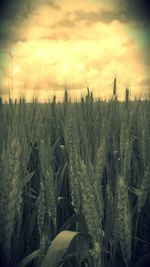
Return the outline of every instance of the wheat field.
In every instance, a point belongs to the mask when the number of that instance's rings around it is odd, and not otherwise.
[[[0,102],[0,266],[5,267],[114,267],[132,267],[142,255],[150,251],[150,133],[150,100],[129,100],[129,90],[126,89],[124,102],[119,102],[114,82],[113,95],[109,101],[96,100],[88,88],[86,96],[82,97],[80,102],[72,103],[66,90],[63,103],[58,103],[56,97],[44,104],[40,104],[36,98],[32,103],[28,103],[23,99],[13,102],[10,98],[9,103],[4,103],[1,97]]]

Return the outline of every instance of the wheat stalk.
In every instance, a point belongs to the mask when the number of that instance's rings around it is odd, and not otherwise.
[[[10,138],[6,150],[3,150],[2,157],[2,175],[0,183],[1,189],[1,201],[0,206],[1,228],[1,233],[3,241],[3,245],[4,253],[7,257],[8,261],[9,261],[11,254],[11,244],[16,222],[20,215],[20,211],[22,199],[22,184],[20,174],[20,165],[21,147],[19,141],[15,138]]]
[[[81,198],[80,186],[79,182],[80,178],[79,161],[80,161],[79,158],[77,146],[77,140],[75,140],[75,134],[73,131],[73,119],[70,117],[68,120],[67,125],[65,138],[66,140],[66,145],[68,149],[69,159],[69,166],[70,180],[70,185],[72,200],[72,204],[78,214],[79,213],[81,212],[81,202],[82,202]]]
[[[103,213],[101,208],[102,204],[100,199],[97,199],[97,195],[95,195],[95,189],[93,185],[93,180],[91,174],[90,177],[87,171],[87,167],[82,160],[80,163],[80,184],[82,196],[82,209],[87,227],[89,233],[92,239],[93,245],[92,257],[94,258],[95,266],[101,266],[101,243],[103,234],[102,227],[102,223]],[[99,207],[98,209],[96,203],[99,203]]]
[[[120,176],[118,178],[118,184],[117,188],[118,196],[118,230],[119,240],[121,247],[123,258],[126,265],[127,267],[129,263],[131,258],[131,237],[132,233],[131,226],[131,216],[130,205],[128,197],[128,191],[126,183],[124,177]]]

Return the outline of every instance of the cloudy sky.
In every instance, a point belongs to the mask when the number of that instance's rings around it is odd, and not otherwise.
[[[54,94],[61,99],[64,93],[64,89],[68,88],[71,96],[75,98],[85,93],[87,86],[93,91],[94,96],[103,98],[110,97],[112,93],[113,78],[117,77],[118,85],[118,93],[121,98],[124,96],[124,92],[126,85],[131,91],[131,96],[137,96],[142,95],[150,89],[150,38],[149,34],[150,28],[150,20],[149,16],[150,4],[149,0],[48,0],[1,0],[0,13],[0,93],[7,98],[9,91],[15,97],[25,94],[27,98],[31,97],[35,91],[43,102],[48,97]]]

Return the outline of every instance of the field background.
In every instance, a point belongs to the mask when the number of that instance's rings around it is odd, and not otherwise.
[[[87,88],[87,95],[81,98],[80,102],[72,103],[66,90],[63,103],[57,103],[55,96],[51,102],[41,104],[35,99],[30,103],[26,103],[24,99],[14,102],[10,98],[9,103],[4,103],[0,98],[0,244],[0,263],[2,267],[21,267],[25,266],[32,267],[55,267],[59,266],[68,267],[117,267],[133,266],[139,257],[150,250],[150,166],[150,99],[130,101],[129,96],[129,90],[125,91],[125,101],[120,103],[117,99],[116,82],[115,80],[112,99],[108,101],[94,100],[92,93]]]

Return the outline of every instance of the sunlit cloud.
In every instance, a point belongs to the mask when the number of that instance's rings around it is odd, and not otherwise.
[[[55,94],[62,98],[64,90],[67,88],[72,96],[76,97],[85,92],[87,86],[89,86],[96,97],[110,97],[112,93],[112,85],[114,77],[117,77],[118,83],[118,93],[121,99],[124,97],[124,91],[127,86],[132,89],[133,95],[139,95],[141,91],[139,79],[141,81],[148,80],[150,69],[150,63],[148,58],[149,44],[147,17],[137,12],[133,12],[133,5],[129,13],[129,0],[125,5],[121,0],[111,1],[85,0],[73,2],[68,0],[50,1],[39,0],[31,2],[27,0],[28,6],[23,4],[16,9],[21,12],[17,15],[14,11],[14,16],[5,16],[2,21],[4,26],[0,32],[2,41],[0,51],[1,62],[0,63],[1,87],[5,88],[6,95],[13,84],[13,93],[15,97],[25,94],[28,98],[36,89],[41,99],[45,99],[49,94],[53,95]],[[148,83],[143,86],[148,87]],[[15,0],[14,3],[19,3]],[[141,15],[141,20],[138,19]],[[8,7],[8,13],[10,12]]]

